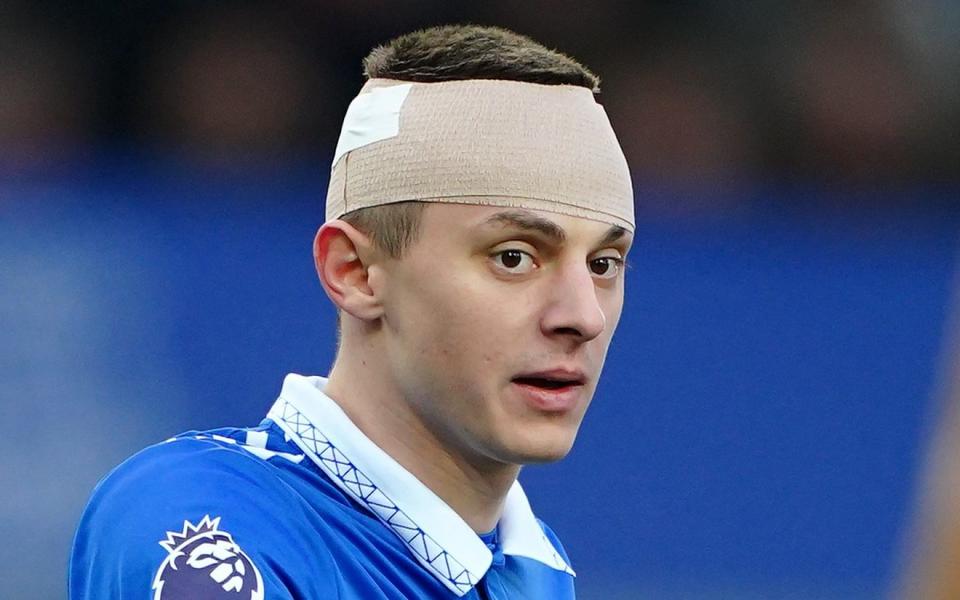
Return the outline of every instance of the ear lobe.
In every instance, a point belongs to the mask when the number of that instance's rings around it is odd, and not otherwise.
[[[342,310],[362,320],[373,320],[380,317],[382,312],[379,298],[369,284],[368,275],[369,263],[376,254],[372,249],[372,244],[368,237],[344,221],[334,220],[323,225],[318,231],[314,241],[314,260],[320,282],[331,301]]]

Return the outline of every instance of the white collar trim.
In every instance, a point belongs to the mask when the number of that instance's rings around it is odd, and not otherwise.
[[[375,514],[400,537],[423,566],[460,597],[467,594],[482,578],[492,563],[492,553],[468,524],[433,492],[362,433],[337,404],[322,391],[328,381],[324,378],[290,374],[285,378],[281,394],[268,415],[335,483],[355,500]],[[503,553],[533,559],[554,569],[574,574],[543,532],[519,483],[515,482],[508,493],[499,525],[499,535]]]

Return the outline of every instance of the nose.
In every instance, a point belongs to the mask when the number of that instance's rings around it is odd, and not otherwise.
[[[581,343],[594,339],[602,333],[606,325],[606,318],[599,301],[594,280],[586,266],[582,264],[577,266],[572,266],[559,270],[551,283],[547,306],[541,319],[541,331],[548,336],[565,336],[576,340]]]

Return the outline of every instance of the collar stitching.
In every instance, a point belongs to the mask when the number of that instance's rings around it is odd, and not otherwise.
[[[468,593],[477,584],[478,578],[445,550],[407,515],[317,429],[302,412],[282,397],[283,405],[280,418],[312,451],[314,461],[343,488],[393,530],[416,556],[420,562],[451,589],[461,595]]]

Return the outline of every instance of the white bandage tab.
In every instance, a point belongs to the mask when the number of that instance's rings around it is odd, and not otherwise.
[[[348,107],[332,163],[334,166],[344,154],[361,147],[398,136],[401,109],[412,87],[411,83],[393,86],[377,88],[356,97]]]

